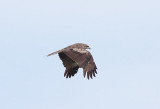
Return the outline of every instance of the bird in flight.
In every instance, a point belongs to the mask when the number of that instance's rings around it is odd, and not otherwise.
[[[95,74],[97,74],[96,68],[97,70],[97,68],[93,58],[90,52],[85,49],[90,49],[90,47],[86,44],[81,43],[78,43],[68,46],[67,47],[52,53],[51,53],[46,56],[52,56],[50,55],[58,54],[63,63],[63,64],[66,69],[64,73],[64,77],[69,78],[70,78],[76,74],[79,68],[83,68],[83,76],[85,77],[87,74],[87,78],[90,79],[91,77],[91,80],[93,76],[96,77]]]

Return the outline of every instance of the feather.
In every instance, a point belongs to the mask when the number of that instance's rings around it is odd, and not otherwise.
[[[87,73],[87,77],[88,79],[91,78],[91,80],[93,76],[96,77],[97,72],[96,70],[97,68],[92,56],[90,52],[85,49],[89,48],[90,47],[86,44],[78,43],[76,44],[74,44],[58,51],[48,54],[47,56],[50,56],[58,53],[59,56],[63,63],[64,67],[66,67],[66,69],[64,73],[64,77],[69,78],[75,75],[77,72],[79,68],[83,68],[83,76],[85,77]]]

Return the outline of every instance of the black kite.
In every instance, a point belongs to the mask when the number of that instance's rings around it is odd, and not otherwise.
[[[84,78],[87,72],[87,76],[88,80],[90,77],[92,80],[93,75],[95,78],[95,74],[97,74],[96,68],[97,69],[96,65],[90,52],[85,49],[90,49],[90,47],[86,44],[81,43],[77,43],[72,45],[71,45],[65,48],[60,50],[47,55],[48,56],[50,56],[58,53],[59,56],[63,63],[64,67],[66,67],[65,74],[64,72],[64,77],[68,78],[69,77],[74,76],[77,72],[79,68],[83,68],[83,72]]]

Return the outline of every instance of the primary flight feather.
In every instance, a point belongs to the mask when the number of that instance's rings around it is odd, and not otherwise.
[[[97,70],[97,68],[93,58],[90,52],[85,49],[90,49],[90,47],[86,44],[81,43],[77,43],[72,45],[71,45],[65,48],[49,54],[46,56],[52,56],[50,55],[58,54],[63,63],[64,67],[66,67],[65,74],[64,72],[64,77],[69,78],[72,76],[74,76],[77,72],[79,68],[83,68],[83,72],[84,78],[87,74],[87,78],[90,79],[90,78],[92,79],[93,75],[95,78],[95,74],[97,74],[96,68]]]

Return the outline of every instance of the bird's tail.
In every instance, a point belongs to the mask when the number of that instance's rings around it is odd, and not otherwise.
[[[47,55],[47,57],[61,52],[63,51],[61,50],[54,52]]]

